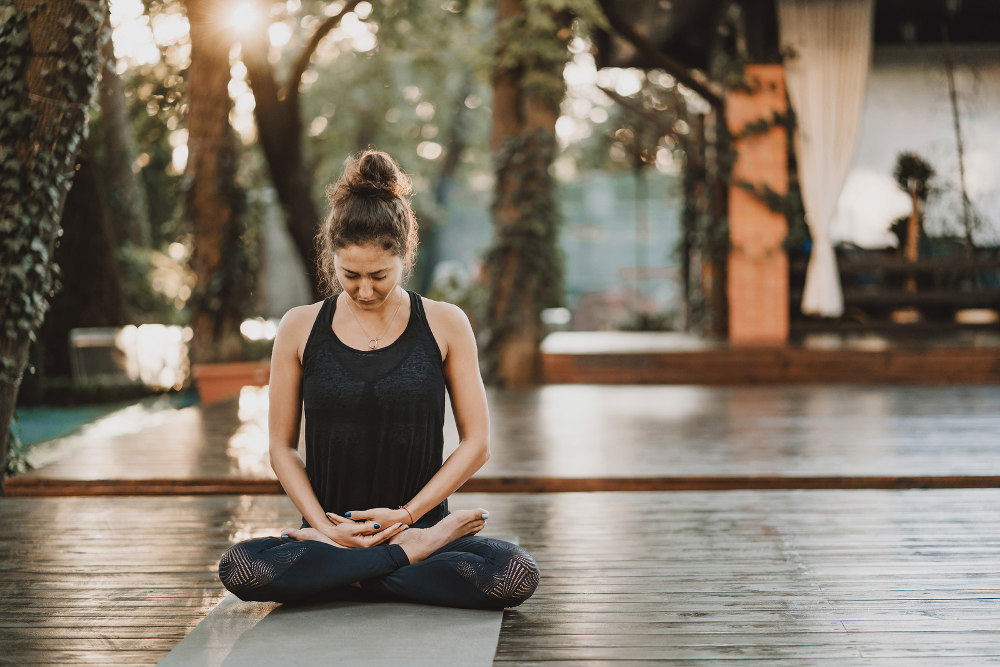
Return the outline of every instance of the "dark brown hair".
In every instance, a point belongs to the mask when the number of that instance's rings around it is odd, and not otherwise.
[[[417,244],[417,224],[409,200],[412,190],[411,181],[390,156],[384,152],[368,149],[349,159],[340,178],[326,189],[330,210],[316,238],[317,258],[317,272],[323,291],[330,294],[339,292],[341,287],[335,275],[334,254],[337,249],[350,245],[375,245],[392,252],[404,261],[404,277],[412,266]]]

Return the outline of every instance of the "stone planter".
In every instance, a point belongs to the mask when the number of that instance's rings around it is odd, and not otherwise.
[[[192,368],[192,376],[195,381],[201,403],[207,405],[237,396],[243,386],[251,385],[256,386],[263,386],[269,384],[270,364],[269,360],[261,361],[202,364],[195,364]]]

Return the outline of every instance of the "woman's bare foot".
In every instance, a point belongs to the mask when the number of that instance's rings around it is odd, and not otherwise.
[[[342,545],[338,544],[317,529],[310,527],[301,529],[282,529],[282,536],[286,535],[295,540],[312,540],[322,542],[342,549]]]
[[[420,562],[445,545],[463,536],[474,534],[482,530],[486,523],[487,511],[482,509],[462,510],[453,512],[430,528],[422,529],[410,528],[397,535],[390,540],[390,544],[398,544],[405,552],[411,564]]]

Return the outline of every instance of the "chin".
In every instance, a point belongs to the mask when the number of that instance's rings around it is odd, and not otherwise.
[[[359,308],[368,309],[376,308],[385,303],[385,297],[378,297],[367,300],[362,300],[356,297],[351,297]]]

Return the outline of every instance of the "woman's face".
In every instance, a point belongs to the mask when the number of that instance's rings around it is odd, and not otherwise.
[[[363,310],[376,310],[382,307],[393,294],[395,287],[401,282],[403,271],[403,261],[398,255],[375,244],[349,245],[336,250],[334,256],[336,276],[347,295]]]

